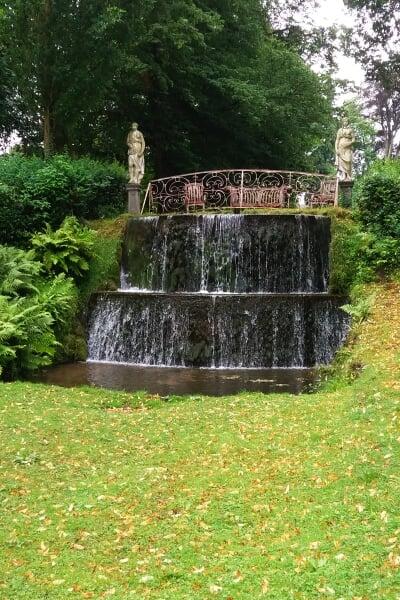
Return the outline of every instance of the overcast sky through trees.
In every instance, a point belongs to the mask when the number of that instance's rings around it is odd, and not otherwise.
[[[354,22],[349,12],[344,5],[343,0],[320,0],[320,5],[315,14],[315,25],[328,26],[334,24],[351,26]],[[361,65],[357,64],[353,59],[342,54],[338,55],[338,77],[353,81],[359,86],[363,80],[363,71]]]

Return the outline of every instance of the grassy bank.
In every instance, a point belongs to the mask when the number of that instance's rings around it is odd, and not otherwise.
[[[166,403],[155,397],[86,389],[69,390],[22,383],[0,385],[2,452],[0,477],[2,561],[0,567],[0,594],[3,599],[128,598],[187,599],[224,598],[318,599],[328,597],[357,600],[398,599],[400,586],[399,443],[400,385],[399,370],[400,320],[399,285],[376,287],[377,301],[372,315],[362,326],[353,351],[353,360],[363,366],[360,377],[350,386],[339,385],[311,396],[269,396],[244,394],[226,399],[191,397]]]

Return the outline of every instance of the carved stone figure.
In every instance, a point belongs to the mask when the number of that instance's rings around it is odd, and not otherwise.
[[[138,129],[138,123],[133,123],[127,138],[128,152],[129,179],[129,183],[133,184],[140,185],[144,175],[145,169],[144,153],[145,151],[145,142],[143,134]]]
[[[355,139],[353,130],[350,126],[347,118],[344,118],[342,122],[342,127],[338,130],[335,147],[336,155],[336,167],[337,165],[339,179],[343,181],[352,181],[353,150],[353,146]]]

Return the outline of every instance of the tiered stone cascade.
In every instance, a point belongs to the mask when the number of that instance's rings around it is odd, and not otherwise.
[[[348,316],[340,309],[343,299],[328,294],[329,273],[330,219],[325,217],[298,215],[178,215],[170,216],[133,218],[129,221],[123,246],[121,269],[121,291],[114,293],[101,293],[95,296],[89,323],[89,359],[96,361],[165,366],[232,368],[307,367],[329,363],[345,339],[348,327]]]

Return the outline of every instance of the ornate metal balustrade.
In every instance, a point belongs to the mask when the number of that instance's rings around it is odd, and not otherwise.
[[[151,181],[148,186],[142,212],[146,209],[157,213],[196,210],[215,210],[227,208],[273,208],[288,207],[289,204],[310,207],[336,205],[338,194],[338,182],[336,178],[320,174],[284,171],[260,170],[222,170],[179,175]]]

